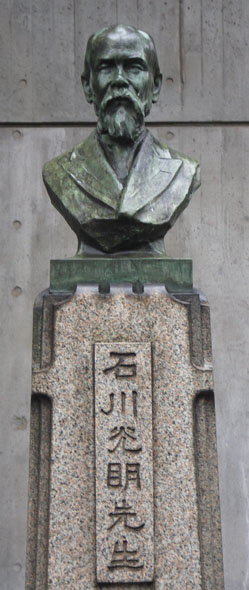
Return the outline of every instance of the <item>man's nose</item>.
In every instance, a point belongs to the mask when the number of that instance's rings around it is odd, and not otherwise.
[[[111,86],[126,87],[130,86],[129,85],[129,82],[127,81],[125,73],[122,66],[117,66],[113,75],[112,81],[111,82]]]

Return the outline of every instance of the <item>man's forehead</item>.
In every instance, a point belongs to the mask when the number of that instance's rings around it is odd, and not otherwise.
[[[146,61],[148,61],[150,50],[150,48],[148,40],[138,32],[121,27],[118,27],[110,31],[106,31],[104,35],[101,35],[94,40],[94,48],[92,56],[92,64],[100,59],[115,56],[115,54],[120,55],[143,58]]]

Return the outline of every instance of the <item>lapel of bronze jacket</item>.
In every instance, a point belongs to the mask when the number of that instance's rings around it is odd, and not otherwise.
[[[162,147],[152,135],[147,130],[147,134],[145,138],[129,176],[126,186],[123,191],[122,198],[120,203],[119,212],[133,216],[167,189],[182,165],[182,160],[178,159],[172,159],[168,149]]]
[[[61,162],[62,167],[76,184],[80,188],[87,193],[88,197],[92,197],[120,213],[132,216],[165,191],[172,181],[182,164],[181,159],[172,159],[167,148],[163,148],[148,131],[133,165],[124,188],[107,160],[94,132],[83,143],[76,147],[71,154],[69,160]]]
[[[75,148],[66,162],[63,161],[61,165],[77,186],[87,193],[88,197],[92,197],[108,206],[112,209],[116,210],[119,201],[123,186],[119,181],[114,171],[106,159],[97,139],[95,131],[87,139],[87,140]]]

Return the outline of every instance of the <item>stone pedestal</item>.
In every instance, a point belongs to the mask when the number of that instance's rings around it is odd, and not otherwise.
[[[31,434],[30,484],[26,590],[94,590],[108,583],[116,588],[144,589],[150,587],[160,590],[222,590],[223,584],[217,463],[209,317],[208,304],[195,292],[169,295],[163,286],[146,286],[143,294],[134,294],[130,286],[114,286],[109,294],[99,294],[97,286],[79,286],[75,295],[43,293],[36,302],[34,318],[34,361]],[[126,416],[121,428],[118,418]]]

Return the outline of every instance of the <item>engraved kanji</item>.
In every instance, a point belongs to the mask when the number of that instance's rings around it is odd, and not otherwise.
[[[109,396],[110,405],[108,409],[107,410],[102,408],[101,409],[102,412],[107,415],[111,413],[112,413],[112,412],[114,408],[114,393],[110,393]]]
[[[130,484],[135,484],[138,490],[141,488],[140,467],[140,463],[125,463],[125,482],[124,489],[126,490]],[[122,467],[121,463],[108,463],[107,474],[107,483],[108,487],[122,487]]]
[[[141,487],[140,470],[140,463],[127,463],[126,466],[126,480],[125,484],[124,489],[127,489],[130,483],[135,483],[138,489],[142,488]]]
[[[123,378],[127,378],[136,376],[136,363],[132,362],[127,362],[127,359],[133,359],[137,356],[135,352],[110,352],[110,357],[117,357],[117,362],[113,365],[104,369],[102,373],[107,374],[110,372],[114,371],[116,379]]]
[[[137,517],[137,513],[132,510],[132,506],[130,506],[126,503],[126,499],[121,500],[121,505],[118,505],[118,502],[115,502],[114,512],[110,512],[109,515],[113,520],[112,524],[108,527],[108,531],[114,528],[118,523],[122,522],[125,528],[136,531],[140,531],[144,526],[145,523],[137,524],[130,524],[130,519]]]
[[[108,487],[121,487],[122,485],[122,472],[121,463],[109,463],[108,466],[107,479],[107,483]]]
[[[123,450],[127,452],[137,453],[142,451],[142,445],[135,447],[130,446],[129,441],[136,441],[137,439],[135,432],[135,427],[127,426],[126,429],[123,425],[118,428],[117,426],[112,429],[110,434],[109,441],[114,441],[115,443],[113,447],[108,449],[109,452],[114,452],[121,444]]]
[[[136,390],[133,390],[131,394],[129,403],[132,407],[132,412],[134,417],[136,418],[137,416],[137,400],[138,394]],[[127,407],[127,399],[128,395],[125,391],[121,391],[120,394],[120,410],[123,415],[127,414],[126,413]],[[101,408],[101,410],[104,414],[108,415],[112,413],[114,408],[114,404],[115,396],[113,392],[109,394],[109,407],[105,408]]]
[[[128,545],[127,541],[125,537],[122,538],[122,545],[119,540],[115,542],[111,561],[107,568],[112,570],[116,568],[124,568],[140,570],[144,567],[144,563],[139,563],[139,558],[137,558],[137,553],[138,553],[137,549],[128,549]]]

